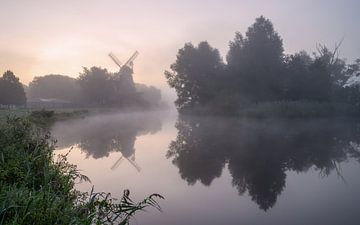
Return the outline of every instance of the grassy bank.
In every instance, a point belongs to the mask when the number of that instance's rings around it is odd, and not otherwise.
[[[33,123],[40,127],[49,127],[57,121],[82,118],[90,114],[90,111],[86,109],[68,109],[46,110],[45,109],[39,110],[18,109],[14,110],[6,110],[2,109],[0,112],[0,122],[5,120],[9,117],[16,117],[27,118]]]
[[[238,115],[241,117],[268,118],[268,117],[281,118],[309,118],[332,117],[355,117],[360,116],[360,111],[358,106],[343,103],[331,102],[320,102],[298,101],[282,101],[280,102],[267,102],[249,105],[239,110]]]
[[[48,117],[52,117],[52,118],[61,120],[64,119],[69,119],[73,117],[75,118],[80,116],[84,116],[88,114],[90,114],[91,110],[87,109],[56,109],[26,109],[20,108],[22,109],[0,109],[0,119],[4,120],[5,119],[9,116],[21,117],[34,116],[40,116],[44,118]]]
[[[3,120],[4,120],[9,116],[24,117],[28,115],[29,115],[30,111],[26,109],[18,109],[14,110],[4,109],[0,109],[0,121]]]
[[[65,156],[61,156],[58,160],[53,160],[54,143],[49,135],[42,132],[28,119],[24,118],[11,118],[1,123],[0,136],[0,225],[6,224],[23,225],[74,224],[127,224],[134,213],[148,206],[153,206],[160,209],[154,198],[163,198],[159,195],[155,194],[150,196],[143,201],[138,203],[132,202],[129,197],[129,192],[125,191],[123,196],[117,201],[110,196],[112,195],[105,193],[96,193],[93,191],[86,193],[80,192],[75,189],[75,182],[80,181],[90,181],[87,177],[80,174],[76,166],[68,163]]]
[[[304,101],[277,101],[275,102],[264,102],[248,104],[250,103],[239,104],[237,106],[235,103],[231,104],[226,104],[226,107],[220,107],[216,105],[210,104],[203,106],[197,106],[185,108],[179,111],[180,114],[199,115],[209,115],[248,118],[318,118],[341,117],[360,117],[360,105],[354,105],[338,102],[326,102]]]
[[[33,111],[27,115],[30,121],[39,126],[44,127],[48,127],[50,126],[57,121],[59,121],[71,119],[81,118],[88,114],[89,112],[88,110],[84,110],[64,111],[59,111],[45,110],[41,110],[39,111]]]

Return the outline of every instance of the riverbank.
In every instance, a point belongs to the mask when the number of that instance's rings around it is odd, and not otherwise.
[[[152,206],[160,209],[154,198],[163,198],[155,193],[139,203],[132,202],[129,197],[129,191],[124,191],[124,195],[117,201],[108,193],[96,193],[93,189],[89,192],[81,192],[75,189],[75,183],[81,181],[90,181],[87,177],[81,174],[76,166],[67,162],[67,155],[60,156],[57,160],[53,160],[54,142],[49,134],[39,131],[42,130],[28,118],[13,117],[4,120],[0,125],[0,217],[0,225],[7,224],[35,224],[39,225],[56,224],[109,224],[106,220],[118,224],[127,224],[134,213],[148,206]]]
[[[206,115],[232,117],[245,118],[285,118],[289,119],[306,118],[320,118],[343,117],[355,118],[360,116],[360,108],[358,105],[354,105],[338,102],[325,102],[303,101],[278,101],[274,102],[263,102],[239,105],[233,104],[224,104],[227,106],[219,106],[210,104],[205,106],[198,106],[186,108],[179,111],[180,114],[191,115]]]
[[[20,117],[24,117],[31,116],[31,114],[36,115],[40,112],[45,112],[43,111],[52,112],[54,113],[50,116],[58,117],[56,118],[61,119],[71,118],[72,116],[85,115],[91,113],[91,110],[86,108],[79,108],[59,109],[35,109],[20,108],[16,109],[0,109],[0,120],[5,118],[9,116]]]
[[[239,110],[238,116],[242,117],[263,118],[318,118],[341,117],[360,117],[360,109],[358,106],[339,102],[323,102],[301,101],[280,101],[278,102],[267,102],[255,104],[252,104],[244,108]]]

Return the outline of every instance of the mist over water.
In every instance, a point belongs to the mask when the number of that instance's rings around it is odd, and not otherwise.
[[[74,147],[69,156],[70,161],[77,164],[82,171],[92,180],[92,184],[79,184],[79,189],[88,190],[93,185],[99,190],[121,195],[123,189],[130,188],[135,199],[153,192],[158,192],[165,196],[165,200],[161,202],[164,212],[160,213],[153,210],[138,214],[136,221],[142,224],[240,224],[288,224],[338,224],[344,221],[348,224],[356,224],[357,213],[355,209],[360,207],[360,182],[358,177],[360,153],[359,148],[360,138],[359,121],[347,119],[240,119],[220,117],[198,117],[156,112],[140,113],[131,112],[87,117],[83,119],[56,123],[51,132],[58,140],[58,153],[64,153],[72,146]]]
[[[3,31],[0,39],[0,224],[88,224],[193,225],[288,225],[360,225],[360,187],[360,32],[358,28],[360,1],[292,1],[278,0],[270,1],[155,1],[78,1],[63,0],[58,4],[43,0],[29,2],[15,0],[0,4],[0,23]]]
[[[161,111],[159,112],[132,112],[103,115],[96,115],[85,118],[81,120],[72,120],[55,124],[52,130],[53,135],[58,138],[59,142],[57,143],[59,148],[68,148],[72,146],[77,145],[89,155],[95,158],[107,157],[110,152],[120,150],[127,152],[134,151],[134,144],[137,136],[149,134],[153,134],[161,130],[161,122],[160,117],[167,114]]]

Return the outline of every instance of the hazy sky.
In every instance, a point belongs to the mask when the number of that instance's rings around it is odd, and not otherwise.
[[[196,43],[205,39],[213,46],[220,50],[224,58],[228,48],[228,43],[233,37],[235,31],[245,32],[258,16],[263,15],[271,20],[283,39],[286,52],[291,53],[304,49],[310,52],[314,51],[317,43],[324,43],[331,47],[344,37],[340,55],[351,60],[360,56],[360,31],[359,27],[360,17],[360,1],[354,0],[318,0],[303,0],[299,1],[279,0],[236,0],[197,0],[183,0],[179,1],[163,0],[130,0],[61,0],[0,0],[0,74],[10,68],[26,85],[35,76],[50,74],[61,74],[77,77],[83,66],[101,66],[115,72],[118,68],[107,55],[112,50],[123,63],[137,49],[140,53],[134,65],[134,81],[165,87],[166,83],[163,73],[175,59],[177,51],[186,41]]]

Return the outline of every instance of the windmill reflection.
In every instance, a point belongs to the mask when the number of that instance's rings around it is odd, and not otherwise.
[[[111,168],[113,170],[117,169],[120,164],[124,159],[124,158],[139,172],[141,171],[141,167],[136,163],[135,159],[135,155],[134,153],[131,157],[127,157],[121,156],[114,164]]]
[[[359,127],[356,122],[324,119],[318,120],[247,120],[216,118],[202,118],[179,116],[176,126],[179,131],[176,140],[171,142],[167,156],[179,169],[180,176],[191,185],[199,181],[205,185],[210,185],[215,178],[220,176],[226,164],[232,177],[232,184],[238,191],[240,195],[248,193],[261,209],[266,210],[274,206],[278,197],[286,186],[286,171],[305,172],[311,168],[318,170],[321,175],[325,176],[330,174],[334,170],[339,173],[338,164],[350,158],[360,159],[359,142]]]
[[[76,145],[86,154],[86,157],[92,157],[96,159],[106,157],[108,157],[111,152],[120,152],[121,156],[111,167],[112,171],[118,168],[122,161],[125,160],[129,163],[139,172],[142,170],[135,160],[135,143],[138,136],[150,133],[153,134],[161,130],[161,118],[155,114],[145,113],[133,113],[131,114],[127,114],[107,116],[90,117],[82,120],[74,121],[70,123],[64,123],[56,124],[52,131],[55,137],[59,139],[58,146],[64,148]]]

